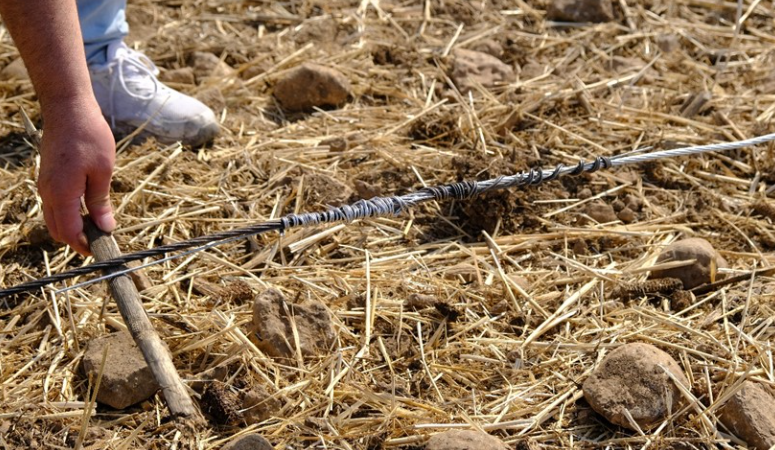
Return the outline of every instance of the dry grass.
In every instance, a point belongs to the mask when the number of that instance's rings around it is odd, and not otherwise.
[[[163,399],[157,398],[129,411],[90,410],[90,387],[76,369],[87,340],[123,326],[113,303],[104,307],[105,286],[93,286],[54,298],[41,294],[10,301],[0,312],[0,441],[8,448],[72,448],[85,425],[84,448],[217,448],[237,434],[257,430],[279,448],[371,449],[420,447],[428,435],[450,428],[476,428],[495,434],[516,448],[730,448],[739,444],[715,418],[716,405],[747,378],[775,386],[772,351],[775,328],[771,276],[701,295],[694,306],[676,312],[665,300],[641,297],[624,304],[611,294],[620,286],[643,281],[662,246],[681,237],[700,236],[709,240],[730,262],[729,275],[774,265],[775,231],[761,200],[773,191],[775,154],[771,146],[562,180],[533,190],[491,195],[470,205],[448,203],[426,206],[409,215],[260,237],[147,270],[154,286],[143,293],[147,311],[172,351],[181,375],[192,380],[216,367],[227,367],[230,386],[261,385],[281,406],[270,419],[247,428],[216,426],[188,436],[166,420]],[[734,3],[696,0],[616,2],[617,22],[580,27],[545,22],[545,2],[464,1],[422,2],[231,2],[188,0],[137,0],[129,9],[133,32],[130,40],[167,70],[183,66],[192,50],[213,52],[238,71],[234,76],[209,78],[179,88],[196,96],[218,89],[226,101],[219,113],[224,131],[212,147],[190,152],[149,142],[120,149],[112,199],[120,211],[117,238],[125,252],[297,212],[318,209],[358,180],[380,187],[384,195],[465,178],[482,178],[535,165],[548,166],[582,156],[619,153],[643,146],[664,147],[745,138],[769,132],[775,108],[775,24],[769,4],[745,1],[736,27]],[[36,111],[35,97],[28,82],[2,82],[0,233],[0,280],[5,286],[84,263],[79,256],[38,238],[42,219],[32,179],[38,162],[22,139],[19,106]],[[683,407],[658,428],[639,434],[607,425],[584,402],[579,385],[609,349],[626,342],[649,342],[674,355],[694,385]],[[262,354],[246,336],[251,305],[194,293],[186,279],[222,284],[239,278],[258,291],[274,285],[293,300],[316,299],[329,306],[339,343],[330,354],[284,366]],[[354,85],[355,99],[342,109],[286,117],[271,98],[272,83],[290,68],[309,59],[340,69]],[[505,48],[503,60],[518,67],[516,83],[466,98],[450,89],[445,74],[448,48],[472,48],[489,38]],[[583,225],[584,189],[606,203],[631,195],[644,204],[634,224]],[[425,294],[449,301],[457,316],[454,321],[432,308],[414,310],[405,304],[410,294]],[[17,55],[6,33],[2,34],[0,58],[7,63]],[[331,151],[325,139],[348,138],[347,150]],[[691,100],[705,91],[711,99],[700,109]],[[485,214],[499,204],[509,212],[499,217]]]

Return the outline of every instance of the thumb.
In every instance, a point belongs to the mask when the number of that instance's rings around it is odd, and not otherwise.
[[[85,205],[93,222],[102,230],[109,233],[113,231],[116,227],[116,222],[114,217],[109,195],[110,185],[110,173],[107,176],[103,175],[88,177],[87,182],[86,191],[84,195],[84,199]]]

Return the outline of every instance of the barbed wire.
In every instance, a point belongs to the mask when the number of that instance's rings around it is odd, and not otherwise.
[[[694,155],[717,151],[726,151],[763,144],[775,140],[775,133],[739,141],[704,145],[643,153],[632,152],[614,157],[598,156],[589,161],[580,160],[576,165],[560,164],[550,169],[531,169],[514,174],[481,181],[466,181],[439,186],[425,188],[399,196],[377,197],[330,209],[325,211],[294,214],[236,229],[198,237],[129,254],[116,258],[76,268],[60,273],[36,279],[5,289],[0,289],[0,298],[20,293],[33,291],[54,283],[106,269],[119,269],[110,273],[57,291],[63,292],[120,276],[167,261],[176,259],[236,240],[275,231],[281,232],[292,228],[339,222],[352,222],[359,219],[382,216],[396,216],[422,203],[452,198],[460,200],[470,199],[487,192],[516,187],[539,185],[566,175],[575,176],[600,170],[676,157]],[[178,253],[136,267],[124,268],[127,263],[167,254]]]

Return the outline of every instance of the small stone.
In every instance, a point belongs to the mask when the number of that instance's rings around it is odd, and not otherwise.
[[[622,210],[626,207],[625,203],[621,200],[617,199],[612,202],[611,206],[613,207],[614,211],[618,212]]]
[[[602,203],[590,203],[585,209],[585,214],[591,218],[596,222],[600,224],[604,223],[608,223],[617,221],[617,217],[613,207],[610,205]]]
[[[634,211],[640,211],[642,208],[643,202],[641,198],[632,194],[627,194],[625,197],[624,202],[627,207]]]
[[[168,70],[162,72],[159,77],[161,81],[166,83],[185,84],[193,85],[196,84],[194,69],[190,67],[184,67],[184,68]]]
[[[51,236],[44,222],[31,222],[22,227],[26,239],[32,246],[53,245],[57,244],[55,240]]]
[[[273,289],[268,289],[256,298],[253,307],[253,329],[258,340],[258,347],[269,356],[277,358],[293,358],[296,353],[296,345],[294,337],[292,320],[298,333],[298,346],[302,356],[313,356],[329,350],[335,341],[335,335],[328,312],[323,304],[316,301],[309,301],[303,305],[288,303],[280,291]]]
[[[697,260],[690,265],[652,271],[650,278],[663,278],[667,277],[681,279],[684,284],[684,288],[688,290],[703,284],[714,282],[716,278],[717,269],[727,267],[726,261],[721,257],[707,240],[700,238],[690,238],[674,242],[665,248],[657,258],[656,264],[679,261]]]
[[[266,390],[261,387],[255,387],[242,394],[242,414],[244,422],[249,425],[261,422],[269,418],[283,406],[278,399],[271,396]]]
[[[688,387],[689,383],[676,361],[668,354],[649,344],[635,343],[624,345],[611,352],[583,383],[583,395],[592,408],[612,423],[631,429],[635,428],[626,417],[625,410],[629,412],[635,423],[642,428],[647,428],[658,423],[672,412],[677,411],[678,403],[681,397],[680,390],[665,372],[665,368],[683,385]]]
[[[198,81],[209,77],[216,77],[220,78],[232,76],[236,71],[214,54],[206,52],[193,52],[189,58],[189,63],[193,70],[195,76]]]
[[[329,150],[335,152],[342,152],[347,150],[348,146],[348,141],[343,137],[334,137],[332,138],[326,139],[320,142],[320,146],[325,146],[329,147]]]
[[[462,49],[456,49],[453,53],[454,59],[451,77],[460,92],[464,94],[476,89],[478,85],[488,89],[514,81],[515,77],[513,69],[494,56],[477,51]]]
[[[224,446],[221,450],[272,450],[275,448],[264,438],[257,434],[249,434],[240,437]]]
[[[361,180],[354,180],[353,185],[358,196],[363,199],[370,199],[374,197],[382,196],[382,189],[379,185],[371,184]]]
[[[130,334],[126,332],[120,332],[94,339],[89,342],[82,360],[83,370],[87,378],[91,377],[92,383],[96,382],[99,372],[105,347],[109,345],[106,361],[99,391],[97,395],[97,401],[117,409],[122,409],[148,399],[158,391],[159,387],[141,352],[134,342]]]
[[[346,77],[338,71],[327,67],[312,63],[304,63],[277,82],[274,91],[274,96],[285,110],[292,112],[308,111],[316,107],[338,107],[345,103],[351,94],[351,86]]]
[[[451,430],[432,436],[426,445],[425,450],[507,450],[506,446],[502,441],[495,437],[483,432],[471,430]]]
[[[494,40],[490,39],[486,39],[479,42],[474,46],[474,50],[491,55],[492,56],[498,58],[502,57],[504,53],[504,49],[502,45],[498,42]]]
[[[547,19],[555,21],[580,22],[589,22],[596,23],[612,21],[614,19],[612,3],[610,0],[552,0],[549,4],[547,15]]]
[[[216,112],[222,111],[226,106],[226,101],[223,95],[220,90],[216,87],[211,87],[199,92],[196,96],[196,98]]]
[[[747,443],[750,448],[758,450],[765,450],[772,449],[775,444],[775,399],[772,393],[759,384],[751,381],[745,381],[742,386],[721,408],[719,412],[719,418],[724,425]]]
[[[635,212],[631,209],[629,207],[625,207],[625,208],[618,212],[617,216],[623,223],[628,224],[635,222],[637,220],[637,216]]]
[[[591,189],[587,188],[583,188],[578,192],[577,197],[582,200],[590,198],[593,196]]]
[[[21,58],[17,58],[6,66],[0,72],[0,81],[9,81],[14,80],[21,81],[30,80],[29,75],[25,65]]]

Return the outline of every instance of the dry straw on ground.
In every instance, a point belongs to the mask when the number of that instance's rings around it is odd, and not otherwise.
[[[775,331],[771,276],[701,294],[693,306],[672,310],[668,296],[641,296],[624,303],[611,294],[619,287],[644,281],[662,246],[682,237],[704,237],[729,261],[731,275],[774,264],[775,231],[761,204],[775,182],[775,153],[770,146],[719,155],[710,155],[554,182],[535,189],[494,194],[466,204],[433,204],[402,217],[365,220],[353,225],[299,230],[247,240],[146,270],[154,286],[144,292],[145,307],[187,381],[208,377],[223,367],[226,390],[264,389],[275,407],[261,423],[216,425],[189,436],[168,422],[163,400],[158,398],[119,412],[89,403],[91,386],[77,371],[86,341],[123,326],[103,286],[93,286],[54,298],[41,294],[6,302],[0,312],[0,441],[8,448],[183,448],[216,449],[240,433],[259,432],[278,448],[419,449],[431,434],[453,428],[485,430],[515,448],[732,448],[741,442],[717,421],[718,405],[747,379],[775,386],[772,341]],[[745,138],[769,132],[775,108],[775,24],[771,6],[758,1],[732,2],[694,0],[614,2],[614,22],[580,25],[547,22],[545,1],[311,2],[259,1],[139,0],[130,4],[131,44],[148,53],[165,71],[186,67],[191,51],[211,52],[236,71],[175,86],[214,102],[224,130],[212,147],[191,151],[152,142],[121,145],[112,191],[120,225],[116,237],[125,252],[296,212],[325,208],[346,188],[394,193],[460,179],[486,178],[532,166],[574,161],[574,156],[612,155],[644,146],[665,147]],[[45,240],[33,179],[38,163],[21,136],[20,106],[36,112],[35,96],[28,82],[1,82],[0,282],[5,286],[84,263],[80,257]],[[607,352],[625,342],[648,342],[673,355],[693,385],[680,409],[660,425],[641,434],[608,425],[583,401],[580,384]],[[261,353],[249,338],[251,303],[195,290],[197,279],[220,286],[239,279],[257,292],[276,286],[290,301],[319,300],[330,310],[337,336],[335,348],[321,356],[281,364]],[[306,60],[340,70],[354,87],[353,101],[338,109],[286,116],[270,95],[277,78]],[[463,95],[449,85],[450,53],[455,48],[477,49],[485,44],[515,69],[516,80],[500,88]],[[633,224],[582,221],[587,203],[629,198],[641,205]],[[434,296],[444,307],[411,308],[406,301],[413,293]],[[2,35],[0,59],[7,64],[17,56],[6,31]]]

